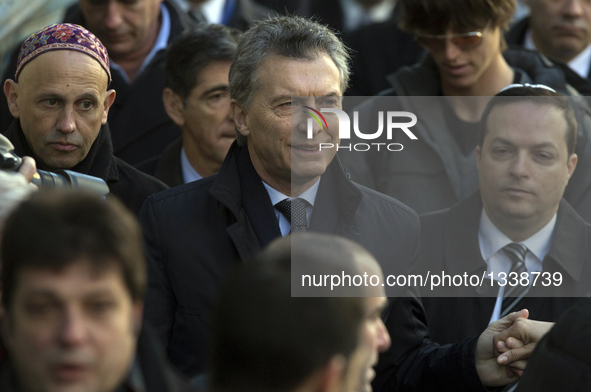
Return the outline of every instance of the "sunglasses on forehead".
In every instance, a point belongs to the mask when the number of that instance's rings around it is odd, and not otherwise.
[[[489,21],[481,32],[477,31],[457,34],[442,35],[420,34],[415,34],[414,38],[418,44],[427,49],[432,50],[437,50],[444,49],[447,40],[449,40],[456,46],[461,49],[469,49],[478,46],[482,41],[492,21]]]

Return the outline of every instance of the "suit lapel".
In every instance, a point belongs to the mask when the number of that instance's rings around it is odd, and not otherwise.
[[[226,207],[235,218],[235,222],[230,224],[226,229],[236,248],[242,261],[247,261],[274,239],[281,235],[276,217],[269,197],[261,181],[252,164],[247,148],[240,148],[235,141],[228,153],[220,171],[210,189],[210,194]]]
[[[238,168],[241,193],[242,207],[247,217],[251,227],[262,249],[276,238],[281,236],[277,219],[269,196],[264,186],[251,161],[247,148],[243,148],[238,157]]]
[[[164,182],[171,187],[182,185],[184,183],[182,174],[181,161],[182,139],[180,139],[164,150],[161,157],[158,161],[154,174],[154,176]]]
[[[482,207],[480,196],[480,192],[475,192],[468,198],[452,207],[447,215],[449,223],[444,233],[444,255],[446,262],[446,267],[450,273],[457,274],[469,273],[478,270],[486,269],[486,264],[482,258],[481,252],[479,246],[478,234]]]
[[[552,239],[552,244],[550,250],[546,256],[544,263],[548,259],[552,259],[576,281],[578,281],[584,266],[584,262],[589,251],[589,244],[587,244],[587,225],[583,220],[566,201],[562,198],[557,214],[557,220]]]
[[[335,233],[338,225],[339,209],[337,201],[336,188],[337,185],[335,176],[330,175],[329,169],[323,176],[322,176],[314,206],[310,224],[310,231],[314,231],[326,233]]]
[[[477,191],[463,201],[452,207],[447,215],[448,219],[447,228],[444,232],[444,253],[446,273],[452,275],[475,274],[480,276],[488,267],[482,257],[478,236],[482,206],[480,192]],[[462,310],[467,301],[471,302],[471,306],[474,310],[471,317],[475,318],[478,326],[487,326],[492,315],[496,301],[497,288],[492,288],[485,281],[482,287],[468,288],[468,298],[460,298],[454,299],[460,307],[460,317],[466,317]]]
[[[342,235],[354,241],[359,241],[359,234],[353,229],[353,221],[361,200],[362,194],[352,182],[346,179],[338,156],[335,156],[325,172],[322,176],[316,199],[310,224],[310,231],[314,231]]]

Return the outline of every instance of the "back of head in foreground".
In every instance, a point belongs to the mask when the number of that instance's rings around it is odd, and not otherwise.
[[[291,266],[293,251],[301,249],[318,263],[329,264],[335,260],[328,261],[318,256],[317,250],[328,247],[336,249],[344,245],[347,249],[334,253],[336,257],[355,253],[349,246],[359,246],[347,240],[333,236],[314,234],[296,234],[276,240],[252,262],[241,265],[231,275],[221,293],[211,329],[210,362],[212,391],[219,392],[271,391],[280,392],[307,390],[350,391],[360,378],[359,374],[351,374],[356,362],[352,359],[359,343],[360,333],[365,315],[364,304],[365,298],[337,297],[291,297]],[[343,261],[350,266],[355,263]],[[336,273],[338,262],[333,269]]]
[[[33,185],[30,185],[25,177],[21,173],[8,172],[0,170],[0,234],[1,236],[3,223],[13,209],[32,192],[37,188]]]

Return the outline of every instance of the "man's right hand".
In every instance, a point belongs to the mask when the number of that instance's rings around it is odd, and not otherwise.
[[[508,363],[499,364],[498,357],[500,352],[495,349],[495,343],[494,339],[497,334],[507,330],[520,318],[527,319],[530,313],[526,309],[512,313],[490,324],[486,330],[481,334],[478,340],[476,350],[476,366],[478,374],[483,385],[489,387],[494,387],[503,386],[519,380],[519,375],[512,371],[507,365]],[[515,357],[515,360],[523,359]],[[506,352],[501,355],[508,355]]]
[[[512,326],[504,331],[496,335],[493,339],[496,350],[502,354],[498,358],[499,363],[508,365],[512,371],[521,377],[525,368],[527,361],[537,344],[548,331],[553,327],[555,323],[518,318]]]
[[[476,350],[476,367],[483,385],[492,387],[506,385],[518,380],[521,376],[527,364],[527,360],[540,340],[552,327],[555,323],[544,322],[528,319],[530,313],[525,309],[518,312],[512,313],[492,323],[479,337]]]

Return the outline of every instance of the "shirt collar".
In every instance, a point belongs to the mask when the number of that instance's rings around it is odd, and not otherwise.
[[[481,252],[484,260],[486,261],[500,250],[513,241],[499,230],[490,219],[483,208],[481,215],[479,229],[479,235]],[[555,214],[549,222],[539,231],[527,239],[521,242],[532,253],[541,261],[543,261],[551,246],[551,240],[553,231],[556,223],[557,215]]]
[[[193,167],[189,161],[183,146],[181,150],[181,158],[180,156],[181,163],[181,167],[183,178],[183,183],[187,183],[199,180],[204,177],[198,173]]]
[[[161,2],[160,7],[162,21],[160,31],[150,53],[145,58],[137,74],[138,77],[145,69],[157,53],[161,50],[166,49],[170,35],[171,25],[170,13],[166,7]],[[128,77],[123,68],[119,65],[111,61],[111,68],[117,70],[128,84],[130,82]]]
[[[291,200],[295,197],[290,197],[278,191],[263,181],[262,181],[264,186],[268,193],[271,200],[273,206],[282,200],[287,198]],[[318,190],[320,179],[320,177],[314,185],[301,194],[296,196],[305,200],[313,207]]]
[[[589,76],[589,72],[591,60],[591,43],[580,53],[570,61],[568,62],[568,66],[583,78],[587,78]],[[526,31],[524,46],[527,49],[533,50],[537,50],[534,43],[531,28]]]
[[[569,67],[579,74],[582,78],[588,78],[590,66],[589,65],[591,61],[591,43],[580,53],[568,63]]]

